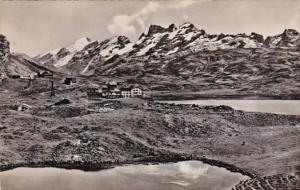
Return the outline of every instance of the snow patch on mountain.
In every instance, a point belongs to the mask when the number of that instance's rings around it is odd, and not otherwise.
[[[106,40],[102,43],[101,48],[100,55],[104,57],[107,60],[114,56],[115,55],[121,55],[126,53],[133,49],[132,48],[132,47],[134,44],[130,42],[130,41],[127,37],[121,36],[117,36],[110,39]]]
[[[89,44],[91,43],[91,40],[88,38],[79,38],[75,43],[70,46],[66,48],[70,53],[64,57],[58,60],[54,65],[56,67],[62,67],[68,64],[69,62],[76,53],[80,51]],[[57,54],[60,52],[55,53]]]
[[[113,52],[118,55],[122,55],[132,50],[132,48],[134,44],[135,43],[128,43],[130,44],[126,44],[124,48],[120,49],[117,49]]]
[[[172,50],[166,53],[166,55],[169,55],[177,52],[179,48],[177,47]]]
[[[88,38],[81,38],[79,39],[73,44],[66,49],[69,49],[71,51],[79,51],[81,50],[90,43],[91,43],[91,40]]]
[[[138,48],[138,53],[137,51],[136,56],[142,56],[146,54],[150,49],[155,47],[156,46],[159,41],[160,43],[160,41],[165,34],[166,33],[156,33],[152,35],[151,36],[146,38],[146,37],[139,40],[136,44],[136,45],[141,46],[143,47],[139,49]]]
[[[81,50],[90,43],[91,43],[91,40],[90,39],[85,37],[86,38],[81,38],[76,41],[71,45],[65,48],[66,49],[72,52],[76,51],[80,51]],[[48,54],[50,54],[54,56],[63,48],[57,48],[53,50],[52,50],[49,52],[47,52],[37,56],[38,57],[40,58],[47,55]]]
[[[67,65],[70,60],[71,60],[74,55],[74,53],[70,54],[63,58],[57,61],[54,65],[56,67],[61,67]]]
[[[94,60],[93,59],[90,61],[89,62],[87,65],[81,72],[82,75],[86,75],[93,74],[93,71],[90,71],[90,68],[96,63],[92,61]]]

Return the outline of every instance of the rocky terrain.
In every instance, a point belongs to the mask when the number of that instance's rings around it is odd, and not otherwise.
[[[275,189],[282,190],[291,190],[299,188],[300,184],[300,177],[298,176],[284,175],[274,175],[272,176],[260,177],[256,177],[256,178],[244,181],[237,185],[233,190],[256,189],[255,190]]]
[[[4,35],[0,35],[0,63],[6,61],[8,54],[10,53],[9,42]]]
[[[105,168],[125,163],[156,162],[165,162],[183,160],[199,160],[250,176],[252,180],[238,185],[237,189],[254,187],[259,182],[261,187],[265,187],[267,182],[275,189],[281,189],[276,187],[288,187],[292,190],[299,182],[299,155],[300,117],[261,113],[253,113],[234,110],[227,106],[172,105],[145,101],[137,99],[92,101],[87,99],[84,92],[79,89],[57,91],[57,96],[52,99],[46,94],[21,95],[8,93],[2,93],[0,99],[0,166],[1,170],[22,166],[47,166],[71,168],[78,168],[88,170]],[[67,97],[69,101],[63,101],[67,104],[54,104],[60,101],[63,97]],[[288,186],[282,178],[288,178],[290,182]]]

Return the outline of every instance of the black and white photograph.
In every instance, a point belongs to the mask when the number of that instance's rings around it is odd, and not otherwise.
[[[0,5],[0,190],[300,190],[300,0],[6,0],[1,0]]]

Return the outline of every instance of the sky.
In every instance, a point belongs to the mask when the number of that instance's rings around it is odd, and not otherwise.
[[[68,46],[78,39],[84,37],[88,37],[94,40],[101,41],[116,35],[125,35],[135,42],[142,32],[147,32],[150,25],[153,24],[160,25],[165,27],[173,23],[179,25],[188,22],[192,23],[199,29],[204,29],[207,33],[214,34],[224,33],[226,34],[249,33],[254,32],[262,34],[265,36],[280,34],[287,28],[292,28],[300,31],[300,0],[186,0],[162,0],[158,1],[136,0],[127,1],[125,0],[104,0],[100,1],[0,1],[0,33],[6,35],[11,44],[11,51],[25,53],[32,56],[52,50],[61,47]]]

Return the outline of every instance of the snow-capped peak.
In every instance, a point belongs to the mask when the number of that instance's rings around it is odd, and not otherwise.
[[[85,37],[86,38],[81,38],[79,39],[73,44],[67,48],[68,50],[73,51],[79,51],[81,50],[86,46],[91,43],[91,40],[89,38]]]
[[[62,56],[58,55],[61,52],[62,48],[56,55],[56,57],[60,57],[58,59],[58,62],[55,64],[53,65],[56,67],[61,67],[67,65],[69,62],[77,52],[82,51],[85,47],[91,43],[92,43],[90,39],[86,37],[85,38],[81,38],[77,40],[70,46],[64,49],[66,50],[62,51]]]
[[[151,25],[149,28],[148,34],[146,35],[143,34],[136,43],[135,48],[136,46],[135,55],[139,56],[150,55],[150,54],[157,55],[168,55],[174,53],[178,51],[184,46],[189,43],[193,40],[202,36],[206,34],[204,30],[198,30],[193,24],[189,23],[185,23],[177,27],[172,23],[168,28],[164,28],[160,26],[156,25]]]
[[[106,59],[108,59],[114,55],[120,55],[125,53],[131,50],[133,45],[127,37],[123,36],[116,36],[114,37],[104,41],[105,42],[101,43],[101,48],[100,55],[104,57]]]
[[[285,29],[283,33],[275,36],[271,36],[267,37],[267,38],[264,43],[268,46],[271,47],[289,47],[298,46],[300,43],[300,33],[297,31],[293,29]]]
[[[101,43],[101,46],[104,48],[108,46],[115,45],[124,45],[130,43],[130,41],[127,37],[123,36],[115,36],[113,37],[108,39]]]
[[[188,22],[182,24],[177,28],[195,28],[196,30],[196,27],[192,24]]]
[[[42,54],[36,57],[42,64],[46,63],[50,60],[49,59],[53,60],[55,68],[56,67],[61,67],[67,65],[68,63],[76,53],[82,51],[85,47],[94,42],[89,39],[91,38],[85,37],[77,40],[72,44],[66,47],[60,48],[55,49],[47,53]]]

